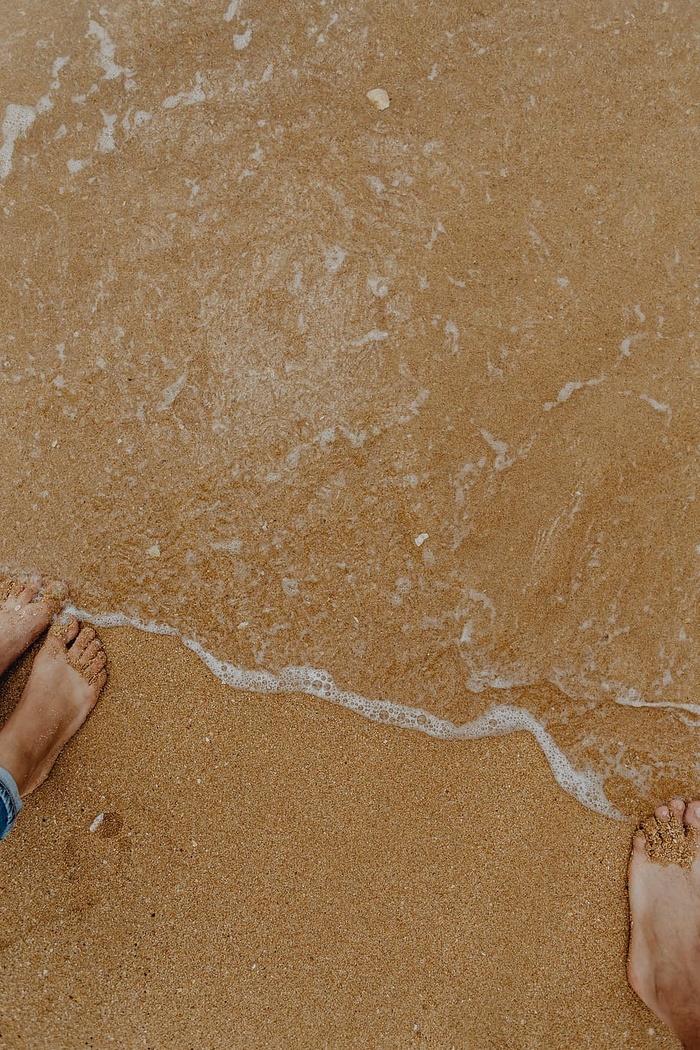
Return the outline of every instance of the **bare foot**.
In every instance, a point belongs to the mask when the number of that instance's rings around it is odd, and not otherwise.
[[[648,1007],[670,1028],[688,1050],[700,1049],[700,857],[696,856],[700,825],[700,801],[687,803],[677,798],[656,809],[654,817],[646,820],[634,837],[629,872],[631,931],[628,961],[628,975],[631,986]]]
[[[46,585],[42,594],[41,581],[24,582],[14,579],[0,579],[0,674],[4,673],[11,665],[48,626],[54,614],[61,609],[67,596],[67,590],[63,584],[53,581]]]
[[[31,793],[46,779],[63,747],[81,726],[94,706],[107,679],[106,658],[101,642],[90,625],[81,629],[78,621],[73,616],[67,624],[55,623],[35,660],[29,680],[18,704],[0,733],[0,764],[11,772],[22,797]]]

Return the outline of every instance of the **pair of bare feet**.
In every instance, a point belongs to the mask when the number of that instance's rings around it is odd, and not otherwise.
[[[700,856],[696,855],[700,834],[700,801],[689,802],[676,798],[658,808],[635,835],[629,870],[631,932],[628,965],[629,983],[649,1008],[674,1032],[688,1050],[700,1050]],[[34,663],[29,681],[17,706],[0,733],[0,765],[12,773],[22,797],[28,795],[45,780],[62,748],[81,726],[96,703],[107,677],[105,652],[92,626],[81,627],[73,616],[65,623],[54,623]],[[7,669],[48,626],[65,601],[60,585],[51,583],[41,592],[39,584],[0,580],[0,675]],[[667,863],[653,861],[654,855]]]
[[[47,637],[34,662],[29,680],[18,704],[0,732],[0,765],[12,774],[22,798],[41,785],[51,770],[62,748],[81,726],[94,706],[107,679],[106,658],[102,644],[91,625],[81,628],[77,620],[71,616],[65,623],[57,622],[50,627]],[[40,581],[0,580],[0,674],[4,673],[33,642],[47,629],[65,602],[65,588],[54,581],[42,588]]]

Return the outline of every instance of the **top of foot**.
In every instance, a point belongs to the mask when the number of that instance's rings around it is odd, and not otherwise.
[[[106,657],[102,644],[93,627],[88,625],[81,629],[77,619],[71,616],[66,623],[55,622],[35,659],[31,674],[20,701],[0,733],[0,764],[12,773],[21,796],[25,797],[41,785],[51,770],[61,750],[86,720],[107,680]]]
[[[656,809],[654,816],[646,819],[635,836],[629,870],[631,929],[628,969],[630,984],[644,1002],[674,1033],[688,1050],[700,1049],[700,857],[697,852],[700,841],[700,800],[687,803],[678,797]]]
[[[50,624],[52,619],[63,606],[67,597],[67,588],[60,581],[53,581],[43,584],[40,576],[27,580],[12,578],[0,578],[0,674],[4,673]]]

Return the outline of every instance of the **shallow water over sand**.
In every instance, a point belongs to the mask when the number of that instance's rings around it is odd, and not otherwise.
[[[29,4],[0,13],[1,227],[0,417],[3,424],[3,562],[62,575],[82,608],[167,623],[237,667],[276,672],[288,664],[327,669],[340,689],[415,706],[460,724],[500,702],[530,710],[577,767],[606,773],[608,796],[620,804],[696,778],[700,525],[698,519],[697,159],[692,84],[695,62],[690,11],[673,3],[633,11],[611,1],[562,13],[556,5],[300,4],[277,11],[253,0],[171,9],[132,1],[95,10],[77,2],[68,14]],[[392,104],[379,113],[366,92],[385,88]]]

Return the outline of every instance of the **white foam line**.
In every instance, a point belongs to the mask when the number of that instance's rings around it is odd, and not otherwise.
[[[390,332],[374,328],[360,339],[351,343],[350,346],[357,347],[361,347],[371,342],[383,341],[388,338]]]
[[[131,627],[145,632],[176,637],[182,637],[177,629],[165,624],[158,624],[152,621],[147,623],[127,616],[121,613],[113,613],[92,615],[88,611],[69,604],[65,608],[65,612],[76,617],[80,620],[91,623],[95,626],[108,628],[117,627]]]
[[[103,70],[103,80],[110,80],[116,79],[123,74],[128,78],[132,76],[132,71],[119,65],[114,61],[116,50],[116,46],[103,26],[90,18],[86,36],[97,40],[99,44],[99,52],[96,57]]]
[[[328,672],[307,667],[286,667],[278,675],[267,671],[250,671],[216,658],[197,641],[185,637],[171,625],[140,621],[120,613],[91,615],[88,611],[69,605],[65,610],[82,620],[99,627],[131,627],[145,632],[176,637],[201,660],[222,683],[236,690],[264,694],[300,692],[330,701],[378,723],[418,731],[435,738],[447,740],[468,740],[504,735],[519,731],[529,732],[540,746],[560,787],[589,809],[614,819],[624,819],[622,815],[607,799],[602,786],[602,777],[595,773],[575,770],[565,755],[529,710],[512,705],[494,705],[471,722],[458,726],[427,711],[388,700],[374,700],[338,688]]]
[[[655,410],[659,412],[667,414],[669,423],[672,417],[672,409],[668,404],[660,402],[645,393],[638,395]]]
[[[35,106],[11,104],[7,105],[2,126],[3,143],[0,149],[0,180],[7,178],[12,169],[12,161],[16,139],[27,135],[38,115],[42,115],[53,109],[53,102],[51,92],[60,88],[59,74],[62,69],[69,61],[69,57],[59,57],[54,62],[52,68],[52,78],[49,91],[39,99]]]
[[[25,105],[9,104],[6,108],[5,116],[2,124],[3,144],[0,150],[0,179],[5,179],[11,172],[15,141],[19,137],[26,135],[36,119],[36,108]]]
[[[584,388],[598,385],[604,381],[604,377],[593,378],[583,382],[577,381],[570,382],[564,385],[560,390],[555,401],[546,402],[543,407],[545,411],[550,411],[559,404],[567,401],[574,392]]]
[[[641,701],[643,700],[627,697],[616,697],[615,702],[620,705],[641,708],[672,708],[682,710],[700,716],[700,705],[690,703],[686,703],[667,701]]]

